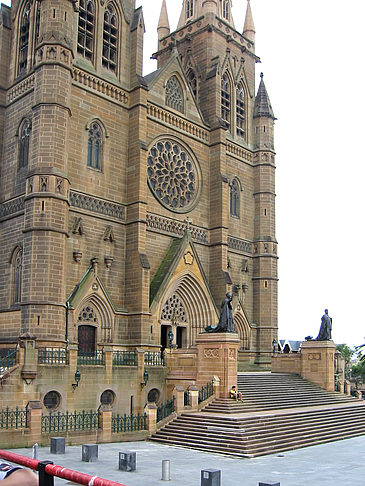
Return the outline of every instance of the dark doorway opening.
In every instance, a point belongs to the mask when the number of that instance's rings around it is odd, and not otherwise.
[[[92,326],[84,325],[80,325],[78,328],[78,333],[79,353],[85,354],[86,353],[94,353],[96,349],[96,328]]]

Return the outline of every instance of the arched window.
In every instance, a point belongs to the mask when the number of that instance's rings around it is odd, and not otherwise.
[[[188,19],[193,16],[194,11],[193,10],[193,4],[194,0],[187,0],[186,3],[186,18]]]
[[[106,9],[104,14],[103,39],[102,65],[106,68],[112,70],[110,71],[116,72],[117,62],[118,30],[118,18],[114,6],[111,4],[109,4]]]
[[[19,55],[18,70],[18,74],[21,74],[25,72],[27,68],[27,64],[29,44],[30,23],[31,3],[28,1],[25,5],[21,17],[20,25],[19,44]]]
[[[79,5],[79,12],[78,35],[77,52],[82,56],[91,61],[92,61],[93,57],[94,47],[94,32],[95,12],[95,8],[94,4],[92,0],[80,0]]]
[[[12,262],[12,304],[17,304],[21,302],[22,290],[22,273],[23,255],[23,251],[21,248],[17,248],[13,255]]]
[[[184,106],[183,99],[183,91],[179,81],[176,76],[172,76],[167,82],[166,87],[166,94],[165,99],[166,105],[183,113]]]
[[[222,78],[221,83],[221,112],[222,118],[227,124],[229,128],[230,126],[231,100],[231,94],[229,78],[227,74],[228,73],[225,73]]]
[[[101,170],[102,166],[102,155],[103,135],[101,127],[97,122],[92,122],[89,128],[88,147],[87,165],[92,168]]]
[[[239,217],[239,185],[236,179],[233,179],[230,186],[230,215],[235,217]]]
[[[39,41],[39,37],[40,21],[41,3],[39,0],[36,5],[35,16],[35,31],[34,44],[34,48],[38,45]]]
[[[236,94],[236,130],[237,136],[241,137],[246,139],[246,113],[245,92],[244,87],[242,83],[239,83]]]
[[[20,169],[28,166],[29,158],[29,144],[31,129],[31,123],[29,119],[25,119],[20,127],[19,138],[19,145],[18,168]]]
[[[197,96],[197,81],[195,73],[193,69],[191,67],[188,71],[187,76],[188,82],[192,90],[195,97]]]
[[[229,0],[223,0],[223,6],[222,4],[223,14],[223,18],[227,20],[229,20]]]

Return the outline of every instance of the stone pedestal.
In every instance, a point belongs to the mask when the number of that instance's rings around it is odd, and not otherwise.
[[[329,391],[334,391],[334,376],[335,370],[334,363],[334,359],[336,347],[333,341],[304,341],[301,346],[302,361],[301,366],[301,376],[305,379],[314,383]]]
[[[198,352],[197,365],[197,386],[199,387],[204,385],[211,381],[214,375],[218,377],[220,381],[218,391],[218,397],[224,398],[228,398],[230,389],[233,385],[237,386],[237,359],[240,342],[237,333],[202,333],[197,337],[196,342]]]

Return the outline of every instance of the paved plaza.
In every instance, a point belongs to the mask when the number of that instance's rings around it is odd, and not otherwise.
[[[129,486],[168,485],[173,486],[200,486],[200,470],[205,469],[220,469],[222,473],[222,486],[257,486],[259,482],[280,482],[281,486],[306,486],[363,485],[365,473],[365,436],[278,454],[251,459],[238,459],[216,454],[158,444],[151,442],[130,442],[106,444],[99,444],[99,461],[92,463],[81,462],[81,446],[66,446],[66,455],[51,455],[48,448],[39,448],[39,460],[51,460],[56,464],[78,471],[116,481]],[[133,472],[123,472],[118,470],[118,461],[119,451],[137,451],[137,470]],[[171,481],[161,481],[162,460],[170,459],[171,471]],[[13,452],[32,457],[32,449],[18,449]],[[74,484],[58,478],[54,481],[56,486]]]

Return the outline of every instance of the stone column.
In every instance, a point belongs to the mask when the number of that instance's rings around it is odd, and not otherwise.
[[[105,383],[110,385],[111,381],[112,374],[113,358],[113,347],[111,346],[104,346],[104,355],[105,369],[105,373],[106,377],[105,378]]]
[[[351,385],[349,381],[347,380],[345,380],[344,387],[344,393],[349,396],[351,395]]]
[[[38,357],[38,351],[36,347],[36,336],[31,336],[28,332],[20,336],[20,347],[24,349],[24,352],[21,357],[25,360],[20,362],[21,368],[21,375],[24,380],[29,384],[37,377]]]
[[[41,442],[41,429],[42,407],[42,403],[37,400],[29,401],[27,406],[28,410],[28,415],[27,419],[28,421],[29,435],[27,438],[28,446],[32,446],[33,444]]]
[[[314,383],[329,391],[334,391],[334,375],[335,371],[334,362],[335,351],[336,347],[333,341],[313,341],[315,340],[302,342],[301,349],[302,358],[301,363],[301,376],[305,379]]]
[[[179,416],[184,410],[184,387],[179,385],[176,385],[173,390],[173,395],[175,398],[175,411]]]
[[[217,388],[217,397],[228,398],[230,389],[233,385],[237,386],[237,356],[240,343],[237,333],[202,333],[197,337],[196,342],[198,353],[197,378],[197,387],[205,385],[212,380],[213,376],[217,376],[220,382]]]
[[[99,409],[99,428],[102,436],[98,438],[100,442],[109,443],[112,441],[112,410],[111,406],[107,405],[102,405]]]
[[[147,420],[147,428],[150,434],[153,434],[157,429],[157,408],[156,404],[152,403],[148,403],[144,409],[145,414],[146,412]]]
[[[198,409],[199,390],[197,386],[195,385],[191,385],[189,388],[190,400],[191,406],[191,410],[193,411],[197,411]]]

